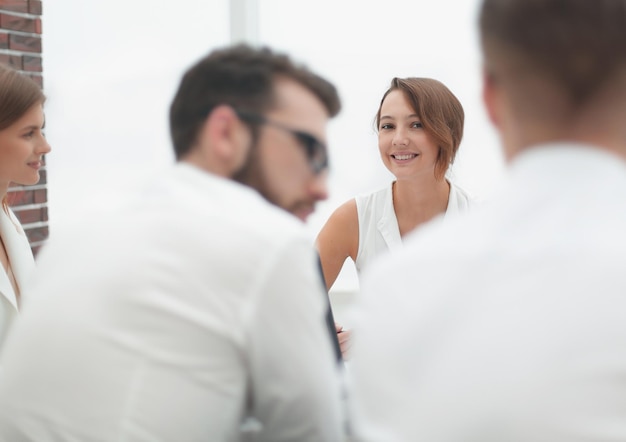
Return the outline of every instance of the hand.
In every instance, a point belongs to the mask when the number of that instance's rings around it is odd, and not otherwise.
[[[346,360],[348,359],[348,353],[351,346],[351,336],[352,332],[349,330],[344,330],[342,325],[335,323],[335,326],[340,347],[343,359]]]

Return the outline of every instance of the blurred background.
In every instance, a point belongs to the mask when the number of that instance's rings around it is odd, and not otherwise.
[[[502,177],[503,163],[495,133],[489,123],[481,103],[480,60],[476,28],[478,0],[387,0],[383,2],[344,1],[242,0],[110,0],[97,2],[81,0],[43,1],[43,60],[46,96],[46,134],[54,151],[47,157],[50,236],[77,214],[81,216],[120,204],[133,189],[156,176],[173,162],[167,122],[168,108],[183,71],[211,49],[242,39],[286,52],[336,84],[343,100],[343,111],[330,125],[329,140],[331,160],[330,199],[321,204],[307,224],[312,240],[333,210],[354,195],[380,188],[392,179],[380,160],[372,119],[392,76],[434,77],[448,86],[462,102],[466,115],[465,135],[451,173],[460,184],[478,198],[489,199]],[[336,300],[359,289],[353,264],[347,263],[333,289]]]

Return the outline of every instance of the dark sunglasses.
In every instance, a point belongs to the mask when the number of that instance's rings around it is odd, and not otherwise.
[[[245,111],[235,110],[236,113],[241,120],[251,124],[268,125],[289,133],[297,139],[299,143],[305,150],[309,164],[314,174],[319,174],[324,170],[328,168],[329,163],[326,145],[314,136],[306,132],[293,129],[283,124],[266,118],[265,116]]]

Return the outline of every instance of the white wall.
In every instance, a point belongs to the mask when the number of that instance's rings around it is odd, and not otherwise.
[[[103,1],[55,0],[44,4],[43,29],[44,88],[48,98],[46,106],[46,134],[53,150],[48,159],[50,234],[71,215],[117,203],[135,186],[173,161],[167,118],[168,109],[182,72],[197,59],[215,46],[229,42],[228,1],[180,0],[169,2],[158,0],[109,0]]]

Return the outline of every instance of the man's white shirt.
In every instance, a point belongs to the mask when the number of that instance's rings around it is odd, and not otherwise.
[[[626,161],[598,148],[581,145],[556,144],[534,147],[519,155],[512,164],[505,185],[497,198],[445,225],[427,225],[406,239],[404,249],[375,263],[364,277],[355,320],[351,367],[352,404],[358,441],[499,442],[540,442],[626,440],[626,210]]]
[[[42,252],[34,287],[2,355],[4,372],[0,380],[0,440],[24,441],[240,441],[241,424],[251,417],[262,426],[258,433],[245,435],[249,440],[278,441],[340,441],[342,420],[339,373],[324,320],[327,304],[310,238],[299,220],[266,202],[257,192],[234,182],[209,175],[189,165],[180,164],[140,198],[124,210],[63,235],[58,232]]]

